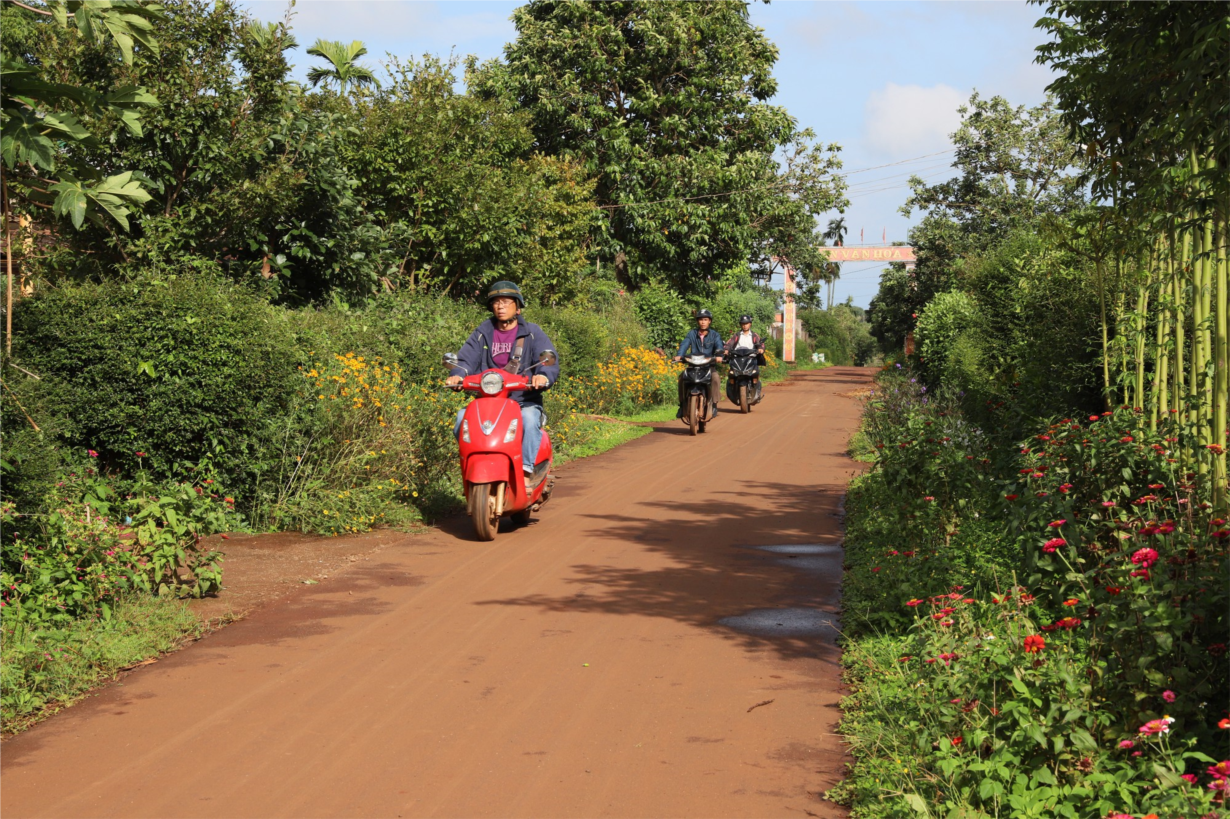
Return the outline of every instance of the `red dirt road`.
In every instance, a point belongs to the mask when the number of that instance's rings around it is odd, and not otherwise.
[[[368,561],[263,608],[3,745],[1,810],[6,817],[287,817],[502,816],[585,817],[843,816],[817,795],[842,777],[843,754],[836,736],[839,659],[833,640],[841,567],[839,506],[846,482],[858,467],[843,454],[861,406],[845,394],[870,385],[871,370],[831,367],[773,387],[749,417],[725,411],[705,435],[690,439],[682,425],[667,425],[629,445],[561,468],[556,496],[532,526],[475,543],[464,520],[392,543]]]

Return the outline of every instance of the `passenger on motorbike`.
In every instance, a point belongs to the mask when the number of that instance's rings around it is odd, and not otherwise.
[[[719,364],[725,352],[720,335],[710,328],[712,321],[712,313],[706,309],[702,309],[696,313],[697,327],[688,333],[680,345],[674,360],[679,363],[685,355],[694,355],[715,358]],[[715,373],[709,384],[709,396],[712,409],[712,418],[717,416],[720,397],[719,381]],[[682,374],[680,375],[678,398],[679,405],[678,417],[682,418],[684,411],[684,400]]]
[[[725,346],[725,352],[727,356],[733,354],[734,350],[742,348],[751,349],[756,353],[759,364],[763,365],[765,361],[764,355],[765,347],[764,343],[758,335],[752,331],[752,316],[744,314],[739,318],[740,330],[731,336]],[[753,383],[758,397],[761,387],[758,372]]]
[[[541,351],[556,348],[539,325],[525,321],[521,315],[524,299],[518,285],[509,281],[498,281],[488,289],[487,302],[493,316],[474,331],[458,353],[458,364],[446,381],[447,386],[459,388],[465,376],[496,368],[517,374],[537,361]],[[560,367],[558,363],[539,368],[530,379],[534,389],[511,393],[521,408],[523,470],[528,476],[533,474],[546,420],[543,408],[543,394],[559,377]],[[459,435],[465,411],[464,407],[457,415],[454,434]]]

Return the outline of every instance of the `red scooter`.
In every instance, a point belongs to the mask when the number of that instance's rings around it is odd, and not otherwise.
[[[521,412],[519,404],[508,396],[512,392],[533,389],[527,374],[511,374],[499,369],[491,369],[482,373],[465,376],[458,389],[477,394],[465,410],[459,437],[460,461],[467,507],[479,541],[495,540],[501,517],[510,515],[518,525],[529,524],[532,515],[549,499],[554,480],[550,473],[552,450],[549,434],[544,430],[533,475],[525,475],[522,464],[522,447]],[[535,367],[553,365],[557,359],[554,350],[543,350]],[[450,368],[458,366],[457,354],[447,353],[442,362]]]

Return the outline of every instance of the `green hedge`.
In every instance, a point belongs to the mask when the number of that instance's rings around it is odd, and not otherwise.
[[[213,453],[228,487],[240,492],[254,481],[252,458],[258,456],[271,432],[269,420],[286,415],[299,379],[296,369],[299,358],[289,314],[232,285],[205,278],[175,278],[116,284],[68,284],[23,302],[14,313],[14,358],[40,378],[22,383],[23,392],[55,418],[59,441],[69,449],[98,451],[102,470],[130,472],[137,468],[137,452],[146,453],[144,464],[160,477],[171,478],[177,464]]]

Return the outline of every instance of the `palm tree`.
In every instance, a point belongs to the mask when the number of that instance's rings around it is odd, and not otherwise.
[[[826,231],[822,234],[822,238],[838,247],[843,246],[844,237],[848,230],[843,215],[829,220]],[[834,283],[840,276],[840,263],[830,262],[826,264],[826,280],[829,286],[828,309],[832,308]]]
[[[844,240],[844,236],[849,232],[845,222],[844,216],[840,216],[829,220],[827,229],[822,235],[826,241],[832,241],[835,246],[843,246]]]
[[[352,41],[348,46],[339,41],[326,41],[319,38],[314,45],[307,50],[307,54],[323,58],[329,63],[330,67],[313,67],[309,69],[307,77],[312,86],[336,84],[340,93],[345,94],[348,89],[379,84],[373,72],[369,68],[354,62],[368,52],[362,41]]]

